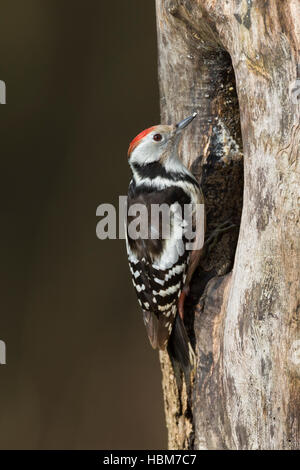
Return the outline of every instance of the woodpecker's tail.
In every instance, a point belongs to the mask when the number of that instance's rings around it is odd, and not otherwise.
[[[188,391],[190,390],[191,378],[192,373],[195,368],[195,354],[192,347],[189,339],[183,322],[179,314],[177,313],[173,326],[168,345],[168,351],[173,367],[175,375],[177,382],[177,384],[181,384],[180,371],[184,374],[186,384]]]

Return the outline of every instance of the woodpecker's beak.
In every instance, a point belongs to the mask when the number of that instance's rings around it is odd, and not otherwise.
[[[197,115],[197,112],[194,112],[192,115],[179,122],[180,123],[176,124],[176,132],[180,132],[190,124]]]

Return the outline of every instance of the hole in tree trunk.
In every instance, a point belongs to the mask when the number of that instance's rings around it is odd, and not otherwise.
[[[225,50],[207,52],[205,58],[201,57],[205,67],[205,73],[200,75],[205,78],[204,95],[201,100],[204,113],[205,138],[202,153],[194,162],[191,169],[199,180],[205,197],[206,217],[206,245],[205,254],[192,280],[190,294],[186,304],[188,327],[193,337],[194,313],[209,280],[214,277],[223,276],[232,270],[238,238],[243,202],[243,155],[239,108],[234,72],[230,56]]]
[[[239,109],[234,72],[229,54],[223,50],[209,54],[205,59],[208,75],[212,78],[206,83],[209,102],[206,106],[207,116],[207,139],[203,152],[194,163],[192,169],[198,176],[205,198],[207,223],[206,234],[207,245],[204,256],[192,280],[190,295],[186,307],[188,311],[186,315],[188,329],[194,344],[198,359],[197,373],[194,382],[192,402],[192,423],[193,431],[190,436],[191,447],[197,447],[199,443],[194,441],[197,430],[195,423],[201,422],[198,415],[202,408],[200,401],[206,398],[201,393],[204,384],[209,380],[214,383],[213,375],[218,373],[219,362],[216,363],[214,342],[217,334],[216,326],[222,322],[222,308],[226,283],[228,279],[226,275],[232,270],[233,266],[239,233],[243,202],[243,156]],[[224,411],[218,399],[218,390],[215,396],[212,391],[210,396],[212,412],[216,414],[225,421]],[[226,444],[220,442],[220,448]],[[210,408],[207,402],[205,406]]]

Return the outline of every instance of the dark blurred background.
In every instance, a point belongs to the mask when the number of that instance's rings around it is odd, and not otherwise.
[[[0,338],[7,344],[7,365],[0,366],[0,448],[69,449],[153,449],[166,447],[166,439],[158,357],[149,344],[130,279],[123,239],[101,241],[96,238],[96,207],[103,202],[118,204],[118,195],[126,194],[130,175],[126,154],[129,141],[142,129],[160,121],[157,78],[155,7],[153,0],[76,1],[58,0],[2,0],[0,22],[0,78],[7,84],[7,104],[0,107],[1,169],[1,301]]]

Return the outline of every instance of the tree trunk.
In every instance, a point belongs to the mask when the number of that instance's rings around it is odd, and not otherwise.
[[[300,375],[300,340],[299,323],[300,301],[300,239],[299,234],[300,180],[300,155],[299,94],[300,8],[300,0],[156,0],[159,55],[159,73],[162,122],[174,122],[198,110],[199,117],[184,135],[182,158],[200,180],[206,200],[207,235],[225,221],[233,223],[236,227],[218,235],[194,276],[185,314],[197,356],[197,368],[191,394],[188,398],[185,391],[177,389],[167,354],[161,353],[166,416],[170,449],[299,449]]]

